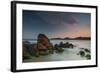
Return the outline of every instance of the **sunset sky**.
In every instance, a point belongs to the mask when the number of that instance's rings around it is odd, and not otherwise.
[[[83,13],[67,12],[56,12],[40,11],[35,11],[23,10],[23,26],[22,31],[23,29],[22,33],[23,31],[23,39],[36,39],[39,33],[43,33],[44,34],[50,38],[59,38],[72,37],[70,38],[79,37],[90,37],[91,35],[90,27],[91,23],[91,17],[90,13]]]

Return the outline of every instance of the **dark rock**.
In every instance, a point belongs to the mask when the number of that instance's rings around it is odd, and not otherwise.
[[[26,41],[24,41],[23,44],[23,61],[25,59],[29,59],[31,57],[30,54],[30,42]]]
[[[90,50],[89,49],[85,49],[84,48],[85,52],[90,53]]]
[[[87,54],[86,57],[87,59],[91,59],[91,55],[89,54]]]
[[[58,46],[62,48],[73,48],[75,46],[71,43],[67,42],[66,43],[60,42],[60,44]]]
[[[85,56],[85,52],[84,51],[81,51],[79,52],[80,56],[83,56],[81,57]]]
[[[30,47],[30,43],[28,41],[24,41],[23,44],[23,55],[28,54],[28,52],[27,52]]]

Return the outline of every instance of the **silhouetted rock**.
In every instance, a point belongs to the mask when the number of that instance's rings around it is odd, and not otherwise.
[[[83,56],[81,57],[85,56],[85,52],[84,51],[81,51],[79,52],[80,56]]]
[[[85,57],[88,59],[91,59],[91,55],[89,54],[88,53]]]
[[[66,43],[60,42],[60,44],[58,46],[62,48],[73,48],[75,46],[71,43],[67,42]]]
[[[90,50],[86,48],[85,49],[84,48],[85,52],[90,53]]]
[[[82,57],[86,58],[87,59],[91,59],[91,53],[89,49],[85,48],[80,48],[80,51],[76,54],[79,55]]]
[[[91,37],[77,37],[73,39],[80,40],[91,40]]]

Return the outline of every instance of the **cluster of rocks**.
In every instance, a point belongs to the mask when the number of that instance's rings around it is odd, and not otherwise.
[[[75,46],[72,44],[67,42],[67,43],[60,42],[62,43],[58,44],[55,44],[53,47],[53,45],[48,38],[48,37],[43,34],[39,34],[37,39],[37,43],[33,44],[29,43],[31,42],[25,41],[23,43],[23,58],[25,58],[25,59],[30,57],[28,57],[29,55],[38,57],[38,56],[42,55],[53,54],[55,50],[57,53],[62,52],[65,50],[62,48],[72,48]]]
[[[54,50],[55,49],[57,53],[62,53],[64,50],[64,48],[71,48],[76,47],[74,45],[68,42],[65,43],[61,42],[59,44],[55,44],[54,46]]]
[[[33,44],[29,43],[28,41],[24,41],[23,44],[23,56],[26,60],[26,56],[29,56],[29,54],[32,56],[36,56],[37,57],[41,55],[46,55],[52,53],[53,53],[53,48],[54,48],[52,44],[51,42],[50,44],[50,40],[43,34],[39,34],[38,36],[37,43]]]
[[[85,57],[87,59],[91,59],[91,57],[90,53],[91,53],[89,49],[85,48],[80,48],[80,51],[76,54],[79,55],[82,57]]]
[[[60,42],[60,44],[55,44],[55,47],[66,48],[71,48],[75,47],[72,43],[66,42],[67,43]]]

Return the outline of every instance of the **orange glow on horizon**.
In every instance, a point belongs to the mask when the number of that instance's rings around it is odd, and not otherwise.
[[[67,29],[59,30],[55,33],[53,34],[51,34],[51,38],[54,38],[55,35],[55,38],[64,38],[68,37],[72,38],[81,37],[91,37],[91,31],[89,27],[79,26],[73,26],[75,27],[71,26],[69,29],[69,31],[65,30]]]

